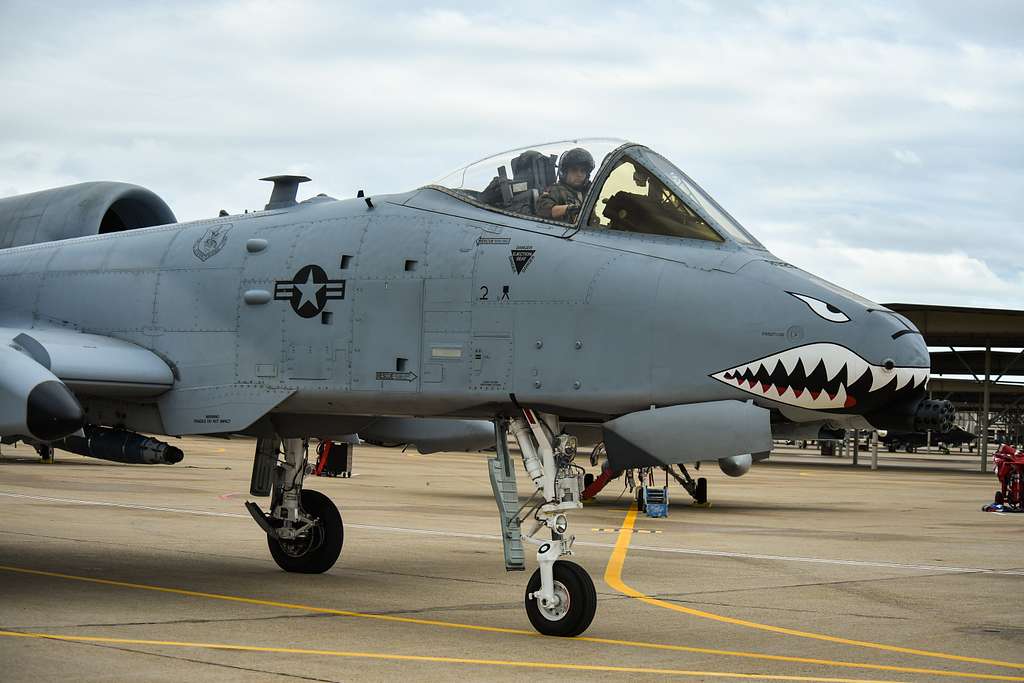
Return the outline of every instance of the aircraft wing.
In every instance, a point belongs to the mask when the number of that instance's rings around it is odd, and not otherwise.
[[[30,436],[49,441],[74,433],[81,427],[84,416],[75,394],[112,398],[129,399],[157,396],[173,387],[174,376],[170,367],[154,353],[131,343],[107,337],[58,328],[42,329],[25,329],[0,327],[0,436]]]
[[[174,382],[174,375],[168,364],[153,352],[126,341],[104,336],[57,328],[21,330],[14,328],[0,328],[0,341],[10,346],[16,346],[21,353],[45,368],[76,393],[93,396],[117,398],[136,398],[157,396],[169,390]]]

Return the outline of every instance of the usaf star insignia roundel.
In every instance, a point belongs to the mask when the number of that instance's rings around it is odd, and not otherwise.
[[[201,261],[205,261],[215,255],[223,248],[227,241],[229,232],[232,227],[231,223],[214,225],[208,228],[203,235],[196,240],[193,247],[193,254]]]
[[[311,264],[302,267],[291,280],[275,281],[274,300],[288,300],[295,313],[304,318],[311,318],[321,313],[329,300],[345,299],[345,280],[329,280],[323,268],[318,265]]]

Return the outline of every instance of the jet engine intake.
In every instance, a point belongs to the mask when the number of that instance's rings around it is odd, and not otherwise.
[[[149,190],[139,186],[116,182],[88,182],[0,199],[0,249],[174,223],[176,219],[168,205],[158,196]]]
[[[83,428],[84,436],[71,436],[51,444],[56,448],[89,457],[128,464],[175,464],[183,460],[183,452],[178,448],[161,441],[132,432],[88,425]]]

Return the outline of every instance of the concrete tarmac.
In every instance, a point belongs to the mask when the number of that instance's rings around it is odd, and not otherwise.
[[[528,572],[505,573],[484,454],[418,454],[367,446],[356,448],[352,479],[309,478],[306,485],[332,496],[345,518],[345,544],[339,564],[323,576],[292,575],[279,571],[267,551],[266,539],[241,506],[248,497],[252,441],[191,438],[180,442],[187,459],[176,466],[124,466],[58,452],[55,464],[42,464],[31,449],[3,446],[0,478],[0,678],[6,681],[243,680],[437,680],[608,679],[884,681],[1024,680],[1024,516],[982,513],[995,487],[995,477],[969,473],[851,469],[763,463],[738,480],[706,467],[712,507],[693,507],[677,485],[668,519],[652,519],[630,511],[632,499],[618,481],[569,520],[577,539],[575,558],[593,576],[599,595],[598,615],[584,637],[568,640],[535,635],[523,609],[523,589],[536,564],[528,547]]]

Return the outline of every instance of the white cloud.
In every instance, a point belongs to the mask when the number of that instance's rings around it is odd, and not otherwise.
[[[979,301],[1011,297],[998,282],[1017,282],[1024,245],[1024,143],[1018,131],[1024,115],[1024,51],[1012,29],[1024,16],[1019,3],[982,2],[966,12],[955,2],[800,3],[775,1],[606,4],[581,8],[548,3],[414,5],[255,1],[207,3],[34,3],[0,2],[0,127],[0,191],[5,194],[94,179],[116,179],[144,184],[166,198],[182,219],[262,206],[268,190],[255,179],[286,170],[302,171],[315,179],[302,190],[349,197],[362,187],[373,193],[401,191],[490,152],[545,140],[600,135],[634,138],[655,147],[691,174],[769,246],[791,245],[797,255],[822,239],[842,249],[881,252],[919,265],[939,254],[960,254],[948,268],[977,268]],[[867,292],[879,275],[851,255],[842,268],[845,286]],[[897,282],[912,294],[945,291],[915,265]]]
[[[875,301],[1021,308],[1021,293],[1024,289],[1024,273],[1019,272],[1009,277],[1000,277],[982,261],[959,250],[936,253],[914,253],[855,247],[828,241],[817,241],[811,244],[782,242],[774,246],[773,252],[800,267],[839,285],[860,293]]]
[[[920,166],[922,162],[921,158],[912,150],[904,149],[892,149],[891,153],[894,159],[902,164],[910,166]]]

